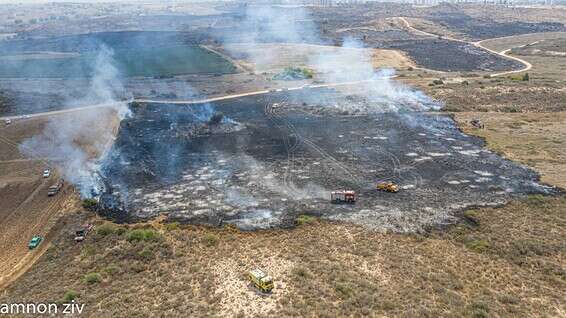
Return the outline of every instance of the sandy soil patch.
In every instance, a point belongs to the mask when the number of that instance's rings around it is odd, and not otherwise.
[[[288,66],[297,66],[314,67],[312,57],[317,55],[330,54],[338,56],[343,55],[348,55],[350,50],[362,50],[367,52],[367,54],[372,56],[372,61],[374,68],[400,68],[414,67],[414,63],[403,53],[397,50],[376,49],[364,48],[346,48],[330,46],[303,44],[255,44],[253,47],[248,44],[231,44],[226,46],[226,50],[236,59],[242,64],[247,65],[256,72],[276,72]]]

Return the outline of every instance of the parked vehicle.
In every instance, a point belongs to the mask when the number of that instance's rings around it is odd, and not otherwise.
[[[50,176],[50,169],[45,169],[43,172],[43,178],[49,178]]]
[[[87,224],[83,226],[75,231],[75,236],[74,240],[77,242],[80,242],[84,240],[88,234],[94,227],[92,224]]]
[[[63,179],[60,179],[57,183],[49,187],[48,190],[47,194],[48,196],[52,196],[56,195],[60,191],[63,186],[64,182]]]
[[[248,278],[254,285],[257,288],[261,291],[265,293],[271,292],[274,287],[274,285],[272,277],[263,272],[261,269],[255,269],[248,272]]]
[[[356,195],[355,191],[349,190],[340,190],[336,191],[332,191],[331,194],[331,202],[334,203],[355,203],[356,201]]]
[[[28,246],[29,250],[32,250],[36,248],[40,245],[43,240],[43,237],[36,235],[37,236],[33,236],[31,240],[29,242]]]

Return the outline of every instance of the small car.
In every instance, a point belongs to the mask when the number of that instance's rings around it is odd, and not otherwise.
[[[37,236],[32,237],[28,245],[29,250],[32,250],[38,247],[42,241],[44,239],[40,236],[39,236],[35,235]]]
[[[5,119],[5,125],[10,125],[12,123],[11,119]]]
[[[43,172],[43,178],[46,178],[50,177],[50,169],[45,169]]]

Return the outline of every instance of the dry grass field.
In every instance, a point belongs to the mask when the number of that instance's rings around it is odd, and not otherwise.
[[[372,62],[374,68],[385,68],[383,67],[402,69],[409,67],[414,67],[414,63],[402,52],[395,50],[360,48],[346,48],[331,46],[304,44],[278,44],[256,44],[253,46],[246,44],[231,44],[226,46],[227,51],[236,58],[237,62],[244,65],[258,73],[269,72],[276,72],[290,66],[301,66],[305,67],[316,68],[315,62],[318,55],[333,56],[340,60],[346,60],[350,58],[358,58],[361,56],[371,56]]]
[[[543,182],[561,187],[566,188],[566,144],[566,112],[540,113],[493,113],[481,112],[479,113],[455,113],[456,120],[460,122],[465,132],[482,137],[487,141],[487,147],[512,160],[521,162],[533,168],[540,173]],[[485,129],[476,129],[467,123],[474,118],[479,118],[485,125]]]
[[[202,317],[209,316],[309,316],[332,317],[340,316],[451,317],[480,317],[503,316],[528,317],[558,317],[564,313],[563,292],[566,287],[564,263],[565,249],[563,239],[566,232],[563,210],[566,206],[565,197],[549,198],[535,196],[518,201],[499,209],[489,208],[466,211],[462,223],[441,231],[433,231],[426,235],[402,235],[377,233],[347,224],[336,224],[305,218],[296,229],[253,232],[242,232],[229,227],[221,229],[155,223],[145,225],[123,226],[99,222],[96,232],[80,245],[72,241],[71,226],[65,228],[41,261],[0,298],[3,303],[18,300],[59,302],[72,290],[78,295],[76,300],[87,305],[85,317],[110,317],[114,316],[149,317],[162,315]],[[250,287],[244,276],[247,269],[261,266],[276,278],[276,288],[272,294],[262,295]],[[88,212],[72,217],[71,224],[88,217]]]

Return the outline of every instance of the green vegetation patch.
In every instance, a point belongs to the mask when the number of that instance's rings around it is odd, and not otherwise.
[[[126,235],[126,239],[131,242],[148,241],[157,241],[160,237],[159,233],[152,229],[136,229],[129,231]]]
[[[302,225],[311,223],[316,221],[317,219],[316,217],[307,215],[299,215],[296,219],[295,221],[296,225]]]
[[[313,71],[307,68],[295,67],[287,67],[281,72],[273,76],[273,80],[283,80],[287,81],[302,80],[309,79],[313,78]]]
[[[147,77],[169,77],[186,74],[227,74],[235,72],[235,66],[220,56],[198,46],[190,45],[173,45],[175,46],[123,49],[115,49],[113,57],[114,65],[123,76],[130,77],[142,76]],[[79,54],[56,57],[49,54],[37,54],[32,56],[24,53],[13,53],[9,56],[0,57],[0,78],[66,78],[91,77],[95,74],[98,54],[94,52],[85,52]]]
[[[92,272],[85,275],[84,279],[86,283],[93,284],[98,283],[102,281],[102,275],[96,272]]]

